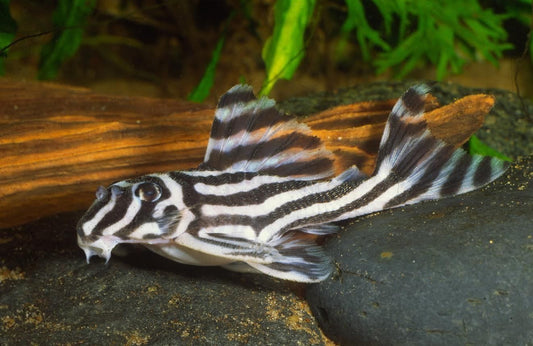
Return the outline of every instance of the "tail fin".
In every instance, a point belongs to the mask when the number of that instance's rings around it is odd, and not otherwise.
[[[376,166],[373,176],[393,176],[395,181],[402,182],[402,191],[389,201],[384,207],[391,207],[414,203],[428,199],[433,199],[460,194],[476,189],[496,179],[503,174],[509,164],[495,157],[485,157],[477,155],[471,156],[461,149],[457,149],[432,135],[424,118],[424,100],[429,89],[425,84],[409,88],[397,102],[390,114],[380,144]]]

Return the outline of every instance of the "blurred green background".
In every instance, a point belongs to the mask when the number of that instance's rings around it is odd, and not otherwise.
[[[250,83],[259,93],[282,98],[380,80],[399,79],[432,79],[442,81],[455,81],[467,86],[504,88],[515,91],[518,84],[522,96],[533,98],[533,77],[531,45],[532,0],[489,1],[473,0],[441,0],[427,1],[405,0],[304,0],[300,1],[272,0],[107,1],[103,0],[16,1],[0,0],[0,47],[4,47],[0,69],[4,76],[16,79],[42,79],[83,86],[106,93],[181,98],[214,103],[223,92],[238,82]]]

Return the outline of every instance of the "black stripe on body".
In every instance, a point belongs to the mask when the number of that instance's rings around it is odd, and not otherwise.
[[[153,219],[152,215],[154,210],[158,203],[170,198],[171,193],[160,178],[152,176],[142,176],[137,178],[127,180],[124,182],[131,184],[132,186],[136,184],[148,182],[156,184],[161,188],[161,196],[157,202],[141,202],[141,206],[134,217],[129,224],[125,225],[122,229],[114,233],[114,235],[122,239],[129,239],[130,234],[136,230],[139,227],[146,223],[157,222],[158,220]],[[136,192],[131,190],[131,186],[125,189],[129,196],[128,201],[122,200],[118,200],[112,212],[120,205],[120,209],[123,210],[122,217],[124,217],[128,208],[133,201],[132,193]],[[173,208],[164,211],[168,212],[164,216],[168,217]],[[149,234],[144,236],[150,238]],[[167,232],[172,230],[166,229]],[[178,209],[174,207],[173,209]]]
[[[165,207],[162,216],[158,217],[156,221],[159,227],[163,232],[162,234],[169,234],[173,232],[177,226],[180,220],[181,216],[180,212],[175,205],[169,205]],[[148,236],[148,235],[144,237],[146,238]]]
[[[172,172],[168,175],[182,186],[184,202],[196,216],[196,219],[189,224],[188,233],[200,239],[198,234],[203,228],[230,225],[238,225],[249,226],[258,232],[276,219],[294,211],[318,203],[328,202],[354,190],[361,180],[356,183],[340,185],[326,192],[309,195],[291,202],[287,202],[275,209],[271,213],[254,217],[243,215],[224,214],[223,209],[217,216],[206,216],[201,213],[200,207],[204,205],[228,206],[228,208],[248,205],[252,208],[268,199],[282,193],[287,192],[316,184],[316,182],[298,180],[274,183],[265,183],[249,191],[230,193],[224,196],[198,193],[194,188],[194,184],[200,182],[221,188],[225,184],[244,181],[246,177],[247,180],[259,175],[250,173],[244,174],[240,173],[216,175],[207,177],[191,176],[178,172]]]
[[[252,217],[245,215],[236,215],[220,214],[215,216],[207,216],[203,215],[192,222],[189,227],[191,231],[194,230],[199,231],[203,228],[229,225],[242,226],[252,226],[256,225],[256,219]]]
[[[234,206],[243,206],[261,203],[267,199],[281,193],[304,187],[313,184],[310,181],[296,180],[285,182],[275,182],[265,183],[249,191],[237,191],[223,195],[203,194],[199,193],[195,190],[194,185],[200,183],[221,188],[227,184],[238,184],[261,175],[257,173],[242,172],[230,173],[225,173],[217,175],[201,176],[193,176],[183,172],[174,171],[176,172],[169,172],[168,176],[182,186],[184,204],[191,208],[191,211],[200,216],[199,211],[194,207],[199,207],[206,204]]]
[[[328,212],[318,214],[308,217],[299,219],[285,226],[285,230],[296,229],[304,226],[330,222],[336,220],[342,215],[351,211],[354,211],[370,203],[378,198],[392,186],[398,182],[398,177],[392,174],[376,184],[371,190],[351,202],[339,207],[338,209]],[[329,201],[339,198],[355,189],[355,185],[348,183],[342,185],[325,193],[324,200]],[[313,204],[311,200],[307,202],[309,205]]]
[[[201,204],[226,205],[230,207],[235,206],[243,206],[263,203],[267,199],[282,193],[310,185],[310,182],[306,181],[291,181],[293,182],[277,183],[272,183],[264,184],[250,191],[237,192],[223,196],[210,194],[198,194],[198,197]]]
[[[201,214],[197,207],[193,211],[197,217],[189,226],[188,232],[195,237],[199,237],[198,233],[202,228],[229,225],[240,225],[252,227],[257,233],[275,220],[293,212],[320,203],[327,203],[339,198],[353,191],[363,180],[359,180],[338,185],[326,191],[308,195],[292,201],[286,202],[267,214],[254,217],[243,215],[227,215],[221,211],[219,215],[209,217]],[[234,206],[254,206],[280,193],[298,189],[315,184],[317,182],[299,181],[265,184],[251,190],[223,196],[205,195],[197,193],[193,188],[184,188],[184,197],[194,195],[194,203],[199,206],[207,204],[214,205],[227,205],[229,209]],[[375,187],[370,192],[348,205],[333,212],[316,215],[310,218],[305,218],[283,229],[287,230],[299,226],[327,222],[349,211],[364,205],[378,197],[398,180],[392,176],[385,181]],[[191,187],[199,181],[216,186],[221,186],[236,177],[225,174],[219,176],[201,177],[190,177],[178,172],[172,172],[173,179],[179,181],[182,186],[187,185]],[[239,182],[243,181],[245,176],[249,178],[251,174],[244,175],[237,173]],[[187,184],[182,183],[183,178],[189,180]]]
[[[154,221],[151,216],[153,212],[154,208],[156,204],[154,203],[150,203],[142,202],[141,206],[136,215],[129,224],[125,226],[120,230],[114,233],[113,235],[118,237],[124,240],[129,238],[130,234],[136,230],[139,227],[146,223],[152,222]]]
[[[77,232],[78,236],[83,237],[81,238],[86,237],[84,230],[82,227],[84,223],[94,218],[99,211],[109,202],[109,196],[106,200],[98,201],[96,201],[82,217],[79,221],[77,225]]]
[[[340,198],[356,189],[360,182],[356,183],[347,183],[339,185],[327,191],[308,195],[302,198],[288,202],[275,209],[272,213],[258,218],[258,223],[262,226],[261,228],[265,227],[270,223],[275,220],[298,210],[303,209],[315,204],[326,203]],[[337,209],[339,210],[328,213],[318,214],[313,217],[314,222],[308,222],[310,218],[302,219],[302,222],[296,222],[285,228],[287,229],[291,229],[298,226],[328,222],[336,218],[335,217],[344,213],[344,209],[342,208]]]
[[[169,177],[175,181],[180,184],[184,183],[193,185],[197,183],[203,183],[209,185],[215,186],[227,184],[234,184],[239,183],[252,178],[258,174],[254,172],[225,172],[221,173],[217,171],[214,171],[210,174],[204,176],[200,175],[194,175],[193,173],[197,171],[190,171],[190,173],[177,171],[173,171],[167,173]],[[198,171],[202,171],[204,169],[199,169]]]
[[[122,194],[116,197],[117,199],[114,206],[112,210],[107,213],[97,224],[91,233],[95,235],[102,235],[103,230],[121,220],[125,215],[133,199],[130,189],[121,188]]]
[[[258,250],[265,245],[263,244],[240,237],[236,237],[225,233],[219,233],[215,232],[211,233],[207,236],[200,236],[199,233],[203,228],[208,227],[206,220],[196,219],[190,225],[187,233],[204,243],[207,244],[219,246],[223,249],[232,251],[226,251],[225,254],[241,255],[246,254],[250,255],[254,254],[258,257],[265,254],[259,251]],[[237,226],[242,224],[230,223],[228,224]]]
[[[197,217],[200,215],[198,209],[201,205],[199,198],[201,195],[197,193],[193,186],[197,182],[203,182],[208,183],[212,177],[208,177],[192,176],[186,174],[178,171],[167,172],[166,174],[169,178],[173,180],[178,184],[179,184],[182,190],[182,200],[187,209],[191,212]],[[236,178],[241,178],[246,175],[243,174]],[[228,176],[230,175],[228,172]]]

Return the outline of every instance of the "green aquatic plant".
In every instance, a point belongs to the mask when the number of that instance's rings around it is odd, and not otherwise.
[[[304,0],[300,1],[282,0],[278,0],[275,5],[275,11],[274,15],[275,23],[272,35],[266,41],[263,47],[262,56],[265,66],[266,77],[263,83],[260,95],[268,95],[276,82],[280,79],[291,79],[298,67],[305,54],[305,47],[304,38],[306,29],[314,9],[315,4],[315,0]],[[224,31],[212,54],[211,58],[200,82],[188,96],[188,100],[198,102],[202,102],[208,96],[214,82],[215,69],[221,54],[223,43],[226,35]],[[241,4],[246,10],[246,3]],[[230,20],[235,12],[231,13]]]
[[[12,42],[15,36],[17,28],[17,24],[15,20],[11,16],[9,9],[10,0],[0,0],[0,47],[8,47]],[[4,68],[3,59],[0,59],[0,75],[4,75]],[[7,50],[2,50],[2,57],[5,57],[7,53]]]
[[[217,64],[220,58],[225,39],[225,34],[221,37],[220,37],[214,50],[212,54],[212,57],[208,65],[200,82],[194,89],[186,98],[190,101],[197,102],[201,102],[205,100],[208,96],[211,89],[214,83],[215,73]]]
[[[427,1],[405,0],[366,0],[324,1],[317,4],[315,0],[277,0],[274,4],[274,26],[271,34],[264,42],[261,54],[265,69],[265,77],[259,95],[268,95],[278,79],[291,79],[304,57],[313,32],[328,19],[335,22],[334,29],[328,31],[326,40],[337,41],[335,53],[340,56],[348,54],[346,48],[350,45],[358,47],[362,59],[372,65],[378,73],[391,69],[398,78],[406,77],[415,68],[428,63],[436,67],[436,80],[442,80],[448,73],[459,73],[466,62],[483,58],[497,65],[504,51],[511,48],[503,25],[506,20],[512,19],[524,26],[532,28],[532,0],[513,0],[498,4],[498,9],[492,9],[488,3],[477,0],[441,0]],[[49,31],[27,37],[53,34],[52,39],[42,47],[38,75],[39,79],[54,79],[64,62],[78,51],[82,40],[87,21],[96,4],[96,0],[58,0],[53,16],[54,28]],[[213,86],[218,62],[223,54],[224,43],[230,28],[229,24],[237,13],[244,16],[256,38],[261,39],[254,26],[264,19],[254,18],[251,10],[253,2],[246,0],[240,0],[226,18],[223,31],[214,47],[211,58],[199,83],[188,96],[189,100],[201,102],[207,98]],[[5,58],[8,48],[23,38],[14,40],[17,26],[9,11],[10,0],[0,0],[0,55]],[[473,139],[470,144],[471,152],[499,156],[485,149],[479,140]],[[87,45],[98,45],[104,41],[105,35],[101,36],[85,39]],[[530,35],[527,40],[532,59],[533,40]],[[133,40],[138,49],[143,49],[141,42]],[[0,61],[0,74],[3,74],[3,61]],[[313,31],[307,28],[313,20]],[[143,71],[134,71],[139,76],[143,76]],[[113,44],[119,44],[116,37]],[[116,64],[124,67],[129,64]]]
[[[488,146],[484,143],[474,134],[467,143],[468,151],[471,155],[476,154],[484,156],[491,156],[499,158],[505,161],[512,162],[512,159],[492,148]]]
[[[262,52],[266,75],[260,94],[267,95],[279,78],[291,79],[305,55],[312,32],[325,32],[324,28],[308,32],[307,28],[311,20],[318,27],[329,21],[326,40],[337,43],[335,51],[338,59],[347,59],[346,47],[350,45],[358,47],[363,60],[369,62],[378,73],[388,70],[394,71],[396,77],[405,77],[415,68],[428,63],[436,67],[436,79],[441,80],[449,73],[459,73],[464,64],[470,60],[485,59],[496,64],[504,51],[512,47],[507,40],[507,34],[503,25],[506,20],[513,20],[523,26],[530,28],[532,19],[532,0],[515,0],[494,4],[472,0],[440,0],[428,1],[406,0],[350,0],[340,1],[326,0],[316,5],[316,0],[291,1],[287,0],[278,0],[273,3],[275,24],[270,37],[264,41]],[[81,43],[87,20],[96,5],[96,0],[58,0],[53,17],[54,29],[42,34],[53,34],[52,38],[42,49],[38,75],[40,79],[54,79],[64,61],[76,53]],[[201,101],[209,94],[214,78],[218,61],[223,54],[223,44],[227,29],[227,24],[236,12],[242,14],[257,38],[261,39],[255,30],[255,23],[264,22],[264,18],[253,18],[253,1],[241,0],[233,5],[226,26],[214,49],[201,81],[190,95],[191,99]],[[13,41],[17,26],[9,11],[10,0],[0,0],[0,44],[2,56],[6,55],[7,49],[20,39]],[[533,39],[529,36],[527,45],[533,49]]]
[[[343,40],[349,39],[348,33],[355,32],[363,59],[367,61],[372,60],[378,74],[392,68],[397,78],[403,78],[416,67],[426,62],[436,67],[436,80],[442,80],[449,72],[460,73],[462,67],[468,59],[473,60],[481,57],[496,65],[503,52],[513,47],[506,41],[507,33],[503,27],[504,20],[508,18],[508,14],[497,14],[491,9],[484,9],[477,0],[443,0],[425,1],[403,0],[372,0],[380,16],[373,20],[379,23],[378,30],[371,27],[366,20],[366,10],[361,0],[347,0],[348,15],[342,28]],[[370,51],[377,51],[374,56]]]
[[[339,38],[336,49],[337,56],[346,54],[346,46],[355,39],[364,61],[371,62],[378,74],[391,69],[397,79],[405,77],[417,67],[428,63],[436,67],[435,79],[442,80],[450,73],[460,73],[466,62],[480,59],[484,59],[496,65],[504,52],[514,47],[507,40],[507,33],[503,27],[504,21],[511,18],[516,18],[524,25],[531,26],[531,13],[526,11],[532,0],[519,0],[507,2],[501,5],[508,11],[497,13],[492,9],[481,6],[478,0],[443,0],[427,1],[405,0],[346,0],[346,15],[338,34]],[[315,11],[315,0],[296,1],[284,0],[276,0],[274,15],[275,23],[272,34],[265,42],[262,52],[266,75],[260,94],[268,95],[278,79],[291,79],[304,56],[306,48],[305,41],[306,30],[312,16],[324,16],[323,11]],[[208,66],[208,71],[213,70],[212,61]],[[533,46],[533,40],[529,37],[529,45]]]
[[[59,0],[53,16],[55,31],[53,38],[42,48],[38,76],[39,79],[54,79],[56,76],[60,67],[65,60],[73,56],[79,48],[84,31],[84,27],[88,17],[92,12],[96,3],[96,0]]]
[[[224,29],[222,34],[218,40],[214,50],[213,51],[212,56],[204,73],[200,82],[187,97],[188,101],[198,102],[202,102],[208,97],[214,82],[215,77],[216,67],[220,58],[226,37],[228,25],[236,14],[234,9],[226,20],[224,25]]]
[[[304,42],[304,34],[314,9],[315,4],[315,0],[304,0],[300,1],[282,0],[278,0],[275,5],[275,24],[272,35],[266,41],[263,47],[262,53],[262,57],[265,64],[266,73],[266,77],[259,95],[268,95],[278,79],[291,79],[304,56],[305,51]]]

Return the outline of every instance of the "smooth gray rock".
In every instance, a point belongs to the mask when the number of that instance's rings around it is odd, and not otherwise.
[[[533,161],[530,157],[517,163],[498,181],[485,188],[468,194],[379,213],[358,220],[345,228],[341,234],[327,243],[327,251],[334,259],[338,268],[338,273],[327,281],[308,287],[307,298],[313,312],[327,336],[342,344],[424,345],[525,345],[533,341]]]
[[[279,344],[324,345],[325,339],[301,295],[295,294],[304,286],[283,282],[264,276],[233,273],[222,269],[180,265],[148,251],[136,252],[123,257],[113,256],[107,266],[97,258],[86,264],[83,252],[77,247],[75,226],[82,213],[70,213],[48,218],[13,229],[0,230],[0,345],[192,345]]]

